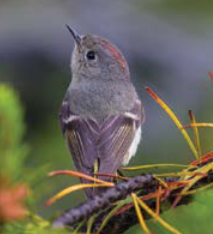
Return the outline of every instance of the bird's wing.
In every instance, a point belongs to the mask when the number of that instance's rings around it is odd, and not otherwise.
[[[114,116],[111,116],[105,121],[100,130],[100,135],[98,143],[99,151],[100,163],[99,168],[99,172],[105,173],[114,174],[122,163],[124,164],[127,163],[130,158],[135,152],[138,144],[140,140],[140,133],[141,125],[144,121],[145,117],[141,104],[142,101],[136,100],[134,107],[132,110],[122,114]]]
[[[137,100],[134,107],[131,111],[122,114],[111,116],[100,126],[98,124],[94,119],[88,118],[84,118],[78,115],[75,115],[70,109],[66,98],[63,102],[59,117],[61,124],[62,130],[67,140],[68,146],[73,158],[74,164],[78,171],[89,175],[93,175],[94,169],[94,164],[95,160],[98,160],[98,172],[113,174],[116,172],[120,165],[125,159],[130,154],[129,150],[134,142],[137,130],[141,127],[141,124],[144,119],[144,115],[142,112],[141,102]],[[92,189],[86,189],[86,195],[91,198],[94,192]],[[82,183],[88,183],[88,180],[82,179]],[[109,178],[103,178],[101,179],[109,180]]]
[[[65,99],[62,104],[62,108],[59,114],[59,117],[62,129],[68,144],[69,149],[71,153],[76,169],[81,172],[93,176],[93,171],[94,161],[98,158],[97,145],[97,140],[99,136],[99,127],[95,120],[91,119],[83,118],[78,115],[75,115],[70,109],[67,100]],[[87,190],[86,192],[89,197],[91,192],[91,191]],[[89,182],[86,180],[82,179],[83,184]]]

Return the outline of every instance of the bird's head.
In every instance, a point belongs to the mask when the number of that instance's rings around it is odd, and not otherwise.
[[[73,75],[80,78],[82,77],[90,79],[106,79],[108,80],[129,79],[129,69],[126,61],[124,57],[117,47],[105,39],[95,35],[87,34],[82,36],[68,26],[67,27],[74,39],[75,45],[71,59],[71,67]]]

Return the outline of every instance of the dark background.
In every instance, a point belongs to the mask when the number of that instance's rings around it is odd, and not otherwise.
[[[198,122],[213,122],[212,110],[213,88],[208,76],[208,71],[213,70],[213,32],[212,28],[213,18],[213,2],[205,0],[144,0],[104,1],[92,0],[88,1],[78,0],[36,0],[0,0],[0,81],[12,84],[19,92],[25,111],[25,118],[27,126],[26,140],[31,147],[30,156],[26,162],[26,166],[35,170],[42,165],[49,165],[48,170],[73,169],[73,164],[70,156],[67,151],[58,121],[58,113],[63,97],[71,78],[69,65],[70,57],[73,46],[73,40],[65,27],[66,22],[80,33],[92,33],[100,35],[108,39],[121,49],[129,64],[133,82],[134,82],[146,109],[146,121],[143,128],[143,141],[136,157],[131,161],[131,165],[135,165],[155,163],[188,163],[193,159],[193,155],[184,139],[172,121],[144,90],[145,86],[149,86],[167,102],[184,124],[188,122],[188,110],[192,108]],[[61,211],[68,207],[72,207],[84,199],[80,191],[59,201],[51,207],[47,208],[42,207],[43,202],[59,190],[78,181],[65,177],[51,179],[43,178],[34,189],[35,196],[39,197],[36,211],[48,218],[55,211]],[[212,150],[213,133],[211,129],[200,129],[202,153]],[[45,193],[36,194],[38,188]]]

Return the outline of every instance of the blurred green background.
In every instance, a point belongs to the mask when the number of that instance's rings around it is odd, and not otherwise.
[[[198,122],[213,122],[212,104],[213,96],[213,87],[208,77],[208,71],[213,70],[213,32],[212,28],[213,18],[213,1],[187,0],[131,0],[116,1],[110,0],[104,1],[92,0],[88,1],[78,0],[17,0],[0,0],[0,82],[8,83],[15,87],[19,94],[25,110],[25,119],[27,127],[25,138],[30,147],[30,152],[26,162],[26,168],[37,171],[42,165],[46,171],[65,169],[73,169],[73,164],[65,144],[58,121],[58,114],[64,94],[71,79],[69,63],[73,44],[73,40],[65,27],[66,22],[81,33],[91,33],[100,35],[107,38],[121,49],[129,64],[133,81],[146,109],[146,121],[143,128],[143,141],[137,155],[131,160],[131,165],[158,163],[187,163],[193,160],[193,156],[187,144],[171,120],[164,112],[149,96],[143,88],[148,85],[167,102],[184,124],[188,122],[188,110],[192,109]],[[40,180],[32,190],[36,199],[36,211],[44,217],[49,217],[53,214],[74,206],[84,199],[82,192],[75,193],[59,201],[50,207],[43,207],[43,203],[51,196],[61,189],[79,181],[68,177],[48,178],[41,176]],[[213,134],[211,129],[200,129],[203,154],[213,149]]]

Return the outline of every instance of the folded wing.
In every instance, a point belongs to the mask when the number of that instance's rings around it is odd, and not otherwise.
[[[66,99],[65,99],[62,105],[62,108],[59,116],[61,124],[62,130],[66,138],[75,165],[78,171],[89,175],[93,175],[94,169],[94,162],[98,160],[98,172],[104,173],[115,174],[121,164],[129,160],[131,156],[130,148],[134,148],[134,142],[137,131],[141,126],[142,120],[144,119],[144,115],[142,113],[141,104],[140,100],[136,101],[134,108],[130,111],[122,114],[108,117],[103,124],[98,124],[93,118],[84,118],[78,115],[75,115],[70,108]],[[88,197],[92,197],[93,189],[86,189],[86,194]],[[86,180],[82,179],[83,184],[89,182]],[[109,178],[103,177],[99,178],[109,180]]]
[[[138,99],[135,103],[134,107],[131,111],[118,115],[114,116],[110,116],[104,123],[100,130],[100,136],[98,142],[100,162],[99,171],[103,173],[115,174],[117,170],[121,164],[127,164],[130,159],[136,151],[138,145],[140,140],[141,126],[143,118],[144,120],[144,115],[142,112],[141,103]]]

